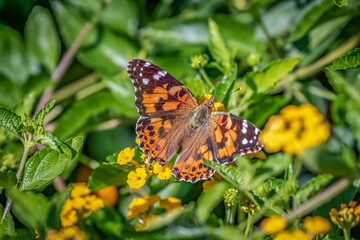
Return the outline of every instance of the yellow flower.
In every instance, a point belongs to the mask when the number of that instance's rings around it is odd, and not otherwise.
[[[240,208],[243,212],[248,213],[254,214],[258,209],[259,211],[259,207],[254,204],[245,194],[242,194],[240,198]]]
[[[296,229],[296,230],[292,232],[286,231],[288,230],[282,231],[280,232],[275,235],[274,240],[295,240],[293,239],[300,240],[311,240],[311,239],[304,231],[300,229]]]
[[[90,194],[90,191],[87,186],[86,183],[74,183],[72,187],[71,196],[71,198],[75,198],[83,196]]]
[[[161,166],[160,167],[159,163],[155,163],[153,170],[157,175],[157,177],[161,180],[166,180],[171,178],[172,174],[172,164],[169,162],[168,161],[165,165]]]
[[[276,152],[281,150],[286,153],[301,155],[307,149],[318,145],[329,138],[330,134],[329,125],[324,122],[323,116],[319,113],[315,107],[309,104],[305,104],[297,107],[292,105],[282,108],[280,115],[270,117],[264,129],[261,134],[261,141],[268,152]]]
[[[350,229],[354,227],[358,224],[360,223],[360,206],[359,204],[358,206],[356,201],[350,201],[348,205],[348,206],[345,204],[341,204],[341,209],[339,212],[336,208],[331,209],[330,213],[329,214],[331,218],[331,221],[338,225],[339,228],[346,229]]]
[[[246,154],[245,157],[249,159],[250,160],[255,158],[257,159],[261,159],[265,160],[266,158],[266,156],[264,152],[262,151],[258,151],[260,152]]]
[[[71,226],[76,224],[78,220],[78,216],[77,211],[73,210],[70,211],[66,213],[61,212],[60,216],[61,224],[64,228],[65,227]]]
[[[214,95],[210,94],[203,94],[205,95],[201,96],[199,103],[202,104],[207,100],[212,98],[211,97]],[[217,102],[216,98],[215,101],[216,102]]]
[[[149,208],[149,205],[147,200],[143,198],[134,198],[131,202],[129,206],[129,210],[127,215],[126,218],[128,220],[138,217],[143,214],[146,214],[146,212]]]
[[[98,197],[102,199],[105,203],[106,204],[110,206],[114,206],[117,202],[118,198],[118,190],[116,186],[110,186],[106,187],[97,191],[96,193]]]
[[[310,217],[312,216],[307,216],[304,221],[304,226],[307,232],[312,233],[310,234],[316,235],[329,232],[331,228],[331,226],[330,222],[326,219],[323,218],[319,216]]]
[[[85,233],[81,232],[80,228],[76,226],[69,226],[71,227],[66,227],[61,229],[58,231],[54,229],[48,231],[45,239],[48,240],[61,240],[65,239],[80,240],[86,240],[87,238]]]
[[[131,188],[138,189],[142,187],[146,182],[147,178],[147,173],[145,169],[143,168],[136,168],[136,170],[135,171],[131,171],[128,175],[128,177],[127,182],[130,187]]]
[[[147,202],[149,206],[153,206],[153,205],[161,200],[159,196],[157,195],[152,195],[145,197],[145,199]]]
[[[160,201],[160,206],[165,209],[167,210],[165,211],[170,211],[176,208],[180,208],[181,209],[183,208],[181,202],[181,200],[177,198],[173,197],[170,197],[166,199]]]
[[[208,190],[218,182],[214,179],[212,177],[210,180],[206,181],[204,181],[202,185],[203,186],[203,190],[206,194]]]
[[[149,158],[148,157],[146,154],[142,153],[140,158],[144,161],[145,161]]]
[[[286,221],[283,217],[279,216],[272,216],[270,217],[265,219],[261,222],[260,226],[263,231],[269,235],[279,232],[285,229],[287,225]]]
[[[135,154],[135,148],[133,148],[127,147],[118,154],[117,158],[117,162],[119,165],[123,165],[131,161],[133,158]]]
[[[135,141],[138,146],[139,143],[139,139],[136,135]]]

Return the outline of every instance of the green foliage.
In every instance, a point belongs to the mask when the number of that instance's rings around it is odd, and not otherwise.
[[[342,70],[352,68],[357,68],[360,64],[360,48],[357,48],[349,52],[345,55],[334,61],[331,65],[326,68],[328,70]]]
[[[36,1],[0,1],[0,13],[0,26],[0,190],[2,194],[0,212],[3,216],[0,232],[0,239],[27,239],[36,237],[35,229],[44,240],[49,230],[63,230],[60,217],[65,202],[77,205],[71,192],[75,182],[85,182],[94,196],[110,199],[115,206],[107,206],[79,217],[77,224],[89,239],[250,239],[257,240],[275,238],[276,234],[268,236],[258,227],[263,218],[273,215],[282,215],[288,219],[288,230],[303,229],[303,217],[307,215],[321,216],[330,220],[329,211],[353,200],[359,191],[360,113],[360,72],[359,35],[360,1],[334,0],[285,1],[203,1],[66,0],[52,0],[47,3]],[[127,74],[127,65],[130,59],[144,59],[159,66],[182,82],[198,99],[208,91],[229,111],[251,122],[261,129],[267,129],[286,106],[308,104],[315,106],[331,130],[331,136],[322,143],[305,151],[302,155],[289,155],[284,147],[280,152],[270,152],[266,142],[264,154],[249,156],[234,155],[235,161],[230,164],[220,164],[216,161],[205,161],[206,165],[216,170],[211,182],[201,181],[195,183],[179,182],[171,174],[167,180],[160,180],[153,163],[149,163],[139,147],[135,147],[136,125],[139,115],[134,103],[134,87]],[[316,119],[304,117],[300,122],[293,121],[275,126],[285,131],[295,126],[300,129],[298,135],[289,135],[289,147],[299,147],[303,141],[312,141],[311,137],[303,137],[304,121],[309,125],[316,124]],[[162,200],[149,205],[147,211],[127,220],[130,204],[135,199],[158,195]],[[145,174],[137,177],[146,183],[137,190],[129,188],[128,174],[137,169],[145,170]],[[135,155],[124,165],[117,164],[117,154],[126,147],[135,148]],[[322,239],[336,239],[343,238],[337,225],[333,224],[331,232],[323,234]],[[172,197],[180,205],[172,210],[164,209]],[[247,135],[241,129],[236,132],[241,143]],[[280,134],[272,139],[274,146],[281,138]],[[174,166],[178,152],[169,162]],[[190,139],[184,139],[183,148]]]

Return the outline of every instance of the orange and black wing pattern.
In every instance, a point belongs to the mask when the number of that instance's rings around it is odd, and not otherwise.
[[[197,100],[191,92],[180,82],[164,70],[157,66],[147,61],[137,59],[133,59],[128,63],[127,72],[132,81],[135,88],[135,104],[140,115],[146,117],[161,117],[165,115],[174,114],[176,115],[182,113],[187,112],[198,106]]]
[[[247,120],[229,113],[223,112],[213,112],[211,115],[212,124],[211,122],[212,128],[211,132],[212,136],[212,144],[214,148],[215,155],[214,157],[216,162],[223,164],[230,163],[234,161],[233,155],[238,154],[243,155],[257,152],[261,150],[263,146],[259,141],[260,130],[253,124]]]

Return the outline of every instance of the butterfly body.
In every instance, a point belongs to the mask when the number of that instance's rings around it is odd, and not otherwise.
[[[155,161],[162,165],[171,159],[181,146],[181,151],[172,170],[173,175],[179,180],[194,182],[202,179],[206,179],[213,175],[215,171],[205,165],[203,159],[225,164],[230,163],[234,161],[233,155],[237,153],[242,155],[259,151],[262,147],[258,140],[260,130],[255,126],[246,120],[226,112],[212,112],[215,100],[213,96],[200,105],[194,95],[181,83],[164,70],[155,65],[143,60],[134,59],[129,62],[128,69],[128,74],[132,81],[135,88],[135,104],[141,116],[137,122],[136,131],[139,138],[139,146],[149,158],[150,162]]]

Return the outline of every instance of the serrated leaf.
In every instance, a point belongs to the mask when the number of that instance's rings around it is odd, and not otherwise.
[[[48,201],[46,197],[40,193],[26,192],[22,192],[15,188],[12,188],[9,192],[9,197],[13,200],[13,204],[12,211],[20,222],[26,226],[33,231],[41,229],[45,227],[49,209],[49,205]]]
[[[61,153],[48,147],[44,148],[37,152],[29,159],[28,159],[24,169],[23,178],[20,187],[21,190],[37,189],[42,187],[49,183],[59,175],[62,173],[65,168],[69,163],[76,155],[80,151],[83,141],[83,137],[75,137],[77,138],[70,139],[65,142],[75,153],[71,154],[73,158],[68,158],[65,154],[61,154]]]
[[[7,109],[3,108],[0,107],[0,126],[1,126],[15,134],[19,133],[18,132],[17,129],[19,126],[21,122],[21,117],[16,114],[13,112]]]
[[[97,191],[103,188],[110,186],[122,186],[126,185],[127,177],[128,173],[119,168],[119,165],[115,164],[114,165],[108,164],[102,164],[94,170],[89,178],[88,187],[93,191]]]
[[[55,103],[55,100],[49,102],[46,106],[38,111],[34,117],[34,123],[39,126],[43,126],[43,122],[45,117],[48,113],[53,107]]]
[[[349,52],[345,55],[334,61],[331,66],[326,67],[327,70],[343,70],[351,68],[359,68],[360,64],[360,48],[357,48]]]
[[[293,197],[293,203],[294,207],[298,206],[299,205],[303,202],[304,202],[313,196],[330,183],[333,178],[333,176],[329,174],[321,174],[317,176],[308,181]]]
[[[263,70],[248,73],[246,76],[247,85],[253,89],[257,93],[266,93],[271,91],[275,84],[285,77],[289,72],[293,70],[295,66],[299,63],[299,58],[291,58],[287,59],[280,59],[270,62]]]
[[[205,223],[214,209],[224,198],[223,193],[224,195],[225,191],[231,187],[231,185],[225,182],[219,182],[207,190],[206,194],[204,191],[202,194],[198,199],[197,204],[197,208],[195,209],[195,213],[198,220],[200,224]]]
[[[298,15],[293,28],[287,41],[289,42],[293,42],[301,38],[306,35],[323,14],[329,10],[334,4],[332,1],[328,0],[316,0],[312,2],[311,2],[304,7]]]
[[[57,137],[53,136],[50,132],[46,132],[46,134],[44,135],[39,135],[35,137],[34,137],[33,141],[44,145],[63,154],[68,158],[70,158],[72,157],[72,153],[68,146],[57,139]]]
[[[233,185],[234,186],[240,189],[245,189],[247,188],[248,180],[244,174],[243,171],[238,168],[231,165],[219,164],[215,162],[206,160],[204,160],[205,164],[211,168],[217,171],[217,173],[221,174],[223,178]]]
[[[222,67],[221,71],[225,74],[226,74],[230,71],[231,65],[231,59],[230,53],[226,47],[223,39],[221,35],[217,24],[214,20],[210,19],[209,20],[208,22],[209,26],[209,49],[212,56]]]
[[[25,26],[25,36],[27,48],[32,56],[36,57],[36,60],[46,67],[50,73],[54,71],[58,60],[60,56],[60,49],[61,51],[60,41],[50,12],[45,8],[39,6],[35,6],[32,10],[29,16]]]

